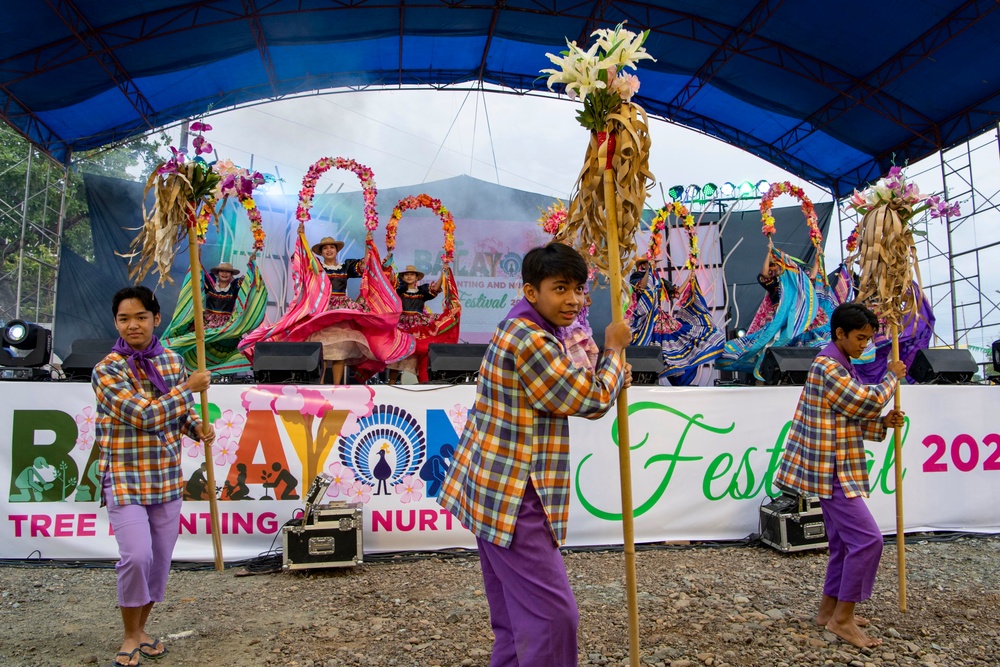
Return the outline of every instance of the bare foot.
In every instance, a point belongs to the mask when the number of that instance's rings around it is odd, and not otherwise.
[[[859,627],[867,627],[871,624],[869,619],[855,614],[854,619],[854,623]],[[829,615],[820,613],[816,618],[815,621],[817,625],[824,626],[831,620],[832,614]]]
[[[825,626],[825,628],[842,639],[860,648],[870,648],[878,646],[882,644],[882,640],[877,638],[870,637],[865,633],[853,622],[848,624],[842,625],[837,624],[831,619]]]

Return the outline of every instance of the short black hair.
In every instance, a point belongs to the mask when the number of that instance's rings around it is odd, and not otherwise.
[[[147,287],[140,285],[123,288],[116,292],[113,298],[112,308],[113,316],[117,317],[118,309],[122,301],[130,299],[134,299],[138,300],[143,304],[144,308],[154,315],[160,314],[160,304],[151,290]]]
[[[586,261],[580,253],[568,245],[558,242],[552,242],[544,246],[533,248],[525,256],[522,262],[522,283],[539,287],[544,278],[557,277],[574,281],[579,284],[585,284],[588,279],[588,267]]]
[[[837,340],[836,332],[838,328],[842,328],[847,336],[852,331],[861,329],[868,325],[877,333],[880,325],[876,314],[861,303],[853,302],[848,302],[840,305],[834,310],[830,318],[831,336],[833,340]]]

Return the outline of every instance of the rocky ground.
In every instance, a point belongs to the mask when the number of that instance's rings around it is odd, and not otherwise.
[[[908,612],[897,610],[895,546],[887,541],[874,597],[858,609],[872,620],[871,634],[885,640],[876,650],[854,648],[812,623],[826,562],[825,550],[785,556],[766,547],[720,546],[642,548],[636,556],[642,664],[677,667],[832,665],[858,667],[1000,665],[1000,536],[939,541],[935,536],[916,536],[907,546]],[[478,561],[474,555],[433,555],[419,558],[381,557],[356,568],[249,575],[239,566],[220,571],[180,568],[171,573],[167,601],[154,609],[149,631],[165,640],[170,653],[155,664],[165,667],[188,665],[332,667],[349,666],[488,666],[492,639]],[[0,573],[0,666],[45,666],[108,665],[120,642],[120,623],[115,601],[113,568],[1,565]],[[620,551],[566,552],[565,559],[580,609],[580,664],[585,665],[628,665],[628,650],[624,558]]]

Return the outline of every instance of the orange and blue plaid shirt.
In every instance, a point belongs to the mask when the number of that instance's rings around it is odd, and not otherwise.
[[[555,543],[565,541],[570,495],[569,416],[599,418],[614,404],[625,373],[620,354],[605,352],[595,370],[576,367],[553,332],[528,318],[510,317],[499,324],[480,367],[476,398],[437,501],[479,538],[509,548],[519,508],[529,479],[542,501]]]
[[[898,386],[898,377],[888,370],[881,384],[863,385],[850,368],[850,362],[833,342],[819,353],[812,364],[795,413],[775,482],[780,487],[806,495],[817,495],[823,498],[831,498],[833,475],[837,475],[846,497],[869,496],[869,484],[867,464],[863,440],[882,441],[888,432],[880,416]]]
[[[94,368],[91,381],[97,398],[96,445],[100,447],[100,476],[110,475],[115,503],[119,505],[137,504],[146,505],[165,503],[182,497],[184,479],[181,468],[181,436],[186,435],[197,441],[200,420],[193,411],[194,397],[191,391],[178,386],[187,378],[182,358],[170,349],[152,359],[171,391],[161,396],[137,364],[138,378],[133,374],[124,356],[113,351]]]

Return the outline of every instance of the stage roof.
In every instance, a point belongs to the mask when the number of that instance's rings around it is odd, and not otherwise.
[[[103,0],[4,1],[0,38],[0,110],[3,118],[48,154],[65,163],[73,153],[118,141],[182,119],[233,106],[325,90],[423,86],[463,89],[485,82],[517,92],[544,90],[538,71],[550,65],[544,53],[562,50],[565,38],[588,44],[591,31],[626,21],[629,29],[651,29],[646,47],[658,60],[641,62],[639,102],[651,114],[719,138],[841,195],[885,172],[892,162],[913,161],[959,143],[995,125],[1000,117],[1000,5],[997,1],[829,0],[626,1],[616,0],[198,0],[134,0],[122,3]]]

